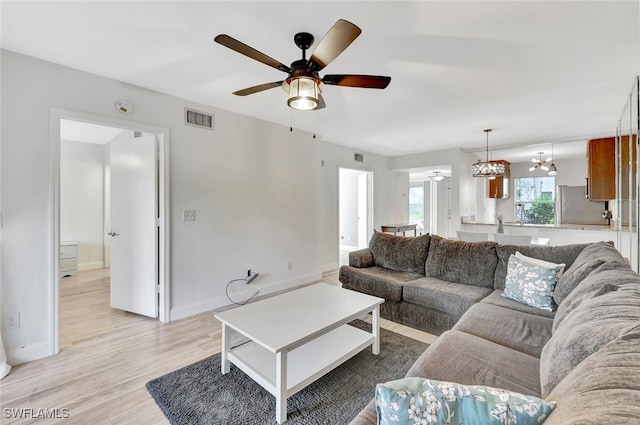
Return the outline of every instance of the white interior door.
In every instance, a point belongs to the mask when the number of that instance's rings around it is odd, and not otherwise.
[[[110,143],[109,163],[110,177],[111,228],[110,235],[111,282],[110,293],[111,307],[151,317],[158,317],[157,287],[158,279],[157,204],[157,147],[155,136],[145,136],[126,140],[115,140]]]

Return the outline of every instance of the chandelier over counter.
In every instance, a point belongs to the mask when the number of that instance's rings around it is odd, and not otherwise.
[[[549,157],[544,160],[542,160],[542,156],[545,152],[538,152],[539,158],[532,158],[532,160],[531,160],[535,165],[528,169],[531,173],[532,172],[538,168],[539,168],[544,171],[549,171],[549,167],[545,165],[548,162],[552,160],[552,159],[553,158]],[[555,169],[555,164],[554,167]]]
[[[486,162],[479,160],[471,166],[471,172],[473,177],[477,177],[493,179],[500,176],[504,175],[506,171],[506,165],[501,161],[489,161],[489,148],[488,135],[493,129],[485,129],[484,131],[486,134]]]

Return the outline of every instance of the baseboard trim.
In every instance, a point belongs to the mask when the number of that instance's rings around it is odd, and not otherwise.
[[[322,273],[326,273],[336,271],[339,269],[340,265],[337,263],[329,263],[331,264],[326,264],[322,266],[321,265],[321,269]]]
[[[322,277],[321,273],[315,273],[304,275],[288,281],[265,285],[260,285],[258,280],[250,285],[248,290],[240,292],[234,294],[234,299],[244,300],[252,296],[256,291],[260,291],[256,298],[259,298],[280,291],[294,288],[312,283],[321,281]],[[197,314],[209,311],[222,309],[233,305],[226,296],[208,300],[204,302],[191,304],[191,305],[172,308],[170,312],[170,321],[174,321]]]
[[[55,354],[50,351],[51,346],[49,342],[39,342],[41,343],[32,344],[15,348],[6,348],[6,351],[8,362],[12,367],[20,364],[29,362],[43,358]]]
[[[97,269],[101,269],[105,267],[104,265],[104,261],[94,261],[96,262],[92,262],[78,263],[78,270],[81,271]]]

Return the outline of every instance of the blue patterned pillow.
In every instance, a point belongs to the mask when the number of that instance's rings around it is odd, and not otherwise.
[[[550,311],[555,311],[557,307],[553,299],[553,293],[558,279],[558,275],[564,268],[564,264],[559,264],[555,267],[545,267],[541,265],[534,265],[515,256],[511,255],[508,262],[508,267],[505,282],[505,288],[502,296],[539,309]]]
[[[555,402],[547,402],[538,398],[504,390],[483,386],[468,386],[454,383],[414,377],[406,378],[377,385],[375,397],[379,425],[447,424],[452,425],[498,425],[502,424],[535,425],[542,423],[555,406]]]

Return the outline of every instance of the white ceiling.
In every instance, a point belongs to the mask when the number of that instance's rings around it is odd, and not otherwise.
[[[2,48],[206,104],[278,123],[317,132],[326,140],[385,155],[395,155],[452,148],[484,149],[484,128],[492,128],[491,147],[557,142],[612,134],[640,68],[639,1],[514,1],[474,1],[274,2],[270,1],[112,2],[1,2]],[[225,33],[288,65],[301,57],[292,35],[308,30],[319,40],[339,17],[360,25],[363,34],[320,74],[349,73],[388,75],[393,78],[386,91],[327,86],[324,95],[328,108],[315,112],[289,112],[284,92],[278,88],[245,97],[233,96],[232,91],[281,79],[285,74],[212,42],[216,34]]]

